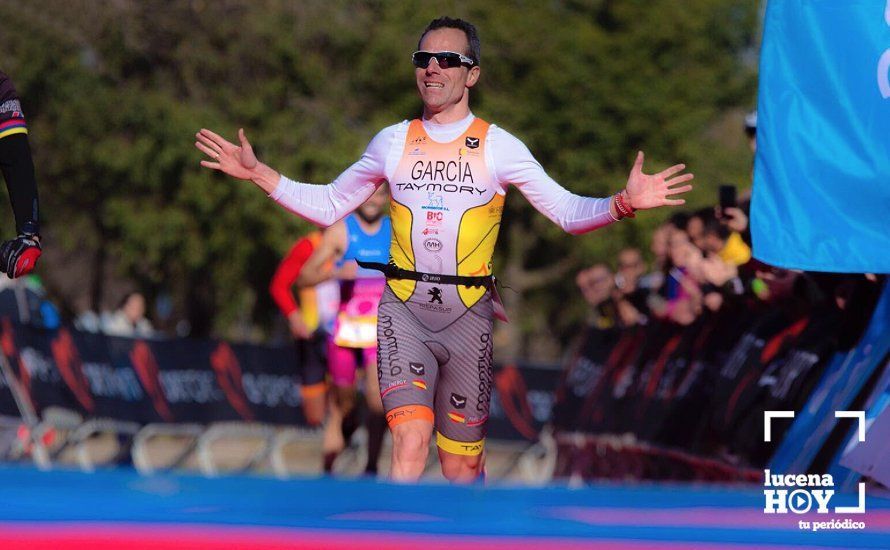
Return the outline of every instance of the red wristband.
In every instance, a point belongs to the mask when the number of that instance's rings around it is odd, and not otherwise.
[[[635,213],[634,215],[635,210],[627,203],[630,201],[626,201],[625,195],[626,191],[622,191],[615,195],[615,202],[616,208],[621,218],[629,217],[630,218],[635,218]]]

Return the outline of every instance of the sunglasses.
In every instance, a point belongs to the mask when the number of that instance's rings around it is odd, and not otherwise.
[[[417,51],[412,54],[412,61],[416,68],[426,69],[433,58],[435,58],[438,65],[441,69],[455,68],[464,65],[471,67],[475,65],[474,61],[465,55],[450,51],[436,52]]]

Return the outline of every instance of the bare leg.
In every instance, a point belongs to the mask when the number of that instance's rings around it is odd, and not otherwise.
[[[485,458],[483,453],[476,455],[469,456],[450,453],[439,448],[438,451],[443,474],[450,482],[463,484],[472,483],[478,480],[484,469]]]
[[[330,473],[335,459],[345,447],[355,428],[354,416],[355,402],[355,388],[349,387],[332,386],[328,421],[325,427],[323,442],[324,471]]]
[[[377,476],[377,466],[387,426],[378,382],[376,361],[366,366],[365,387],[365,393],[368,410],[366,425],[368,433],[368,444],[367,448],[368,454],[365,474]]]
[[[391,476],[393,480],[410,482],[417,481],[423,473],[429,451],[429,445],[432,433],[432,423],[426,420],[410,420],[392,427],[393,445]]]
[[[308,424],[313,427],[322,425],[325,418],[325,411],[327,404],[327,393],[324,387],[324,383],[320,383],[318,388],[311,386],[302,390],[302,402],[304,415]]]

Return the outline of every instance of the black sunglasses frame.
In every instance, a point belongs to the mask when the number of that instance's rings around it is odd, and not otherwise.
[[[417,51],[412,54],[412,61],[415,67],[423,69],[427,68],[434,57],[441,69],[456,68],[462,66],[466,66],[469,68],[475,66],[475,62],[470,58],[460,53],[449,51],[435,52]]]

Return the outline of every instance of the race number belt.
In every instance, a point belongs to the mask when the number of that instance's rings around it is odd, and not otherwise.
[[[382,272],[387,278],[412,280],[429,283],[459,285],[473,287],[484,287],[490,290],[494,285],[494,276],[467,276],[434,274],[426,273],[403,269],[392,263],[385,264],[376,262],[366,262],[357,260],[357,263],[363,268],[375,270]]]

